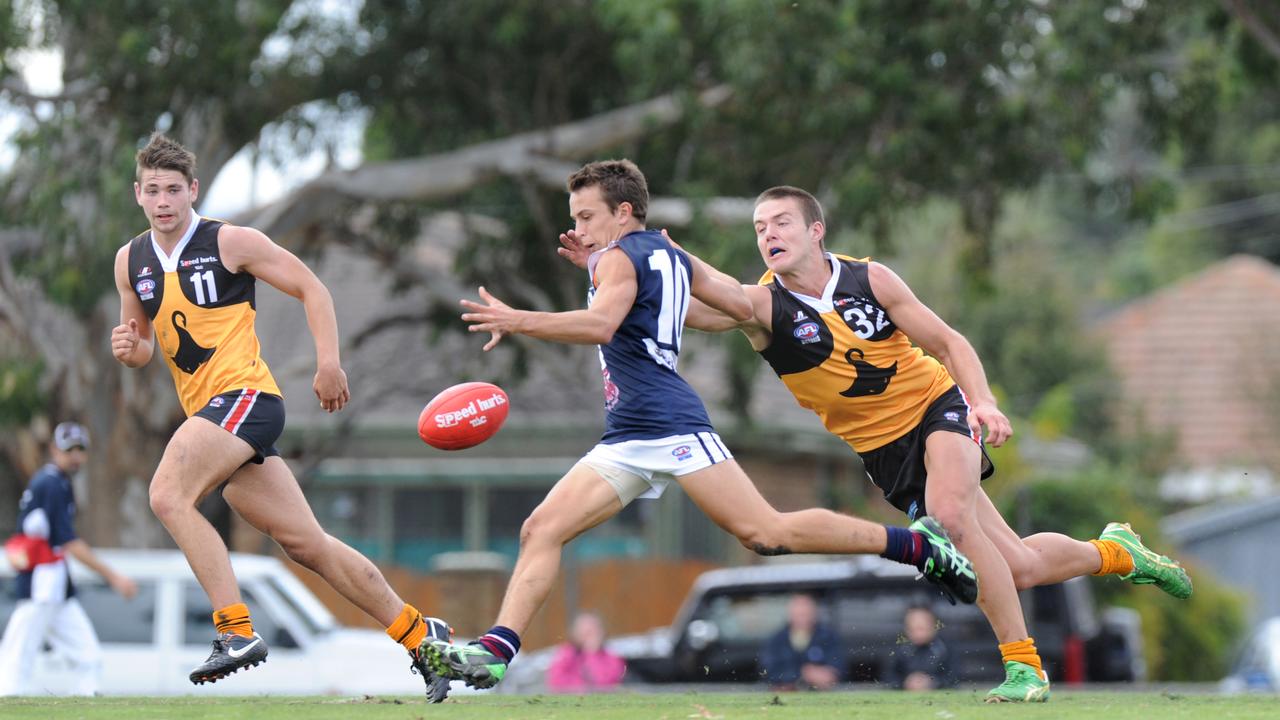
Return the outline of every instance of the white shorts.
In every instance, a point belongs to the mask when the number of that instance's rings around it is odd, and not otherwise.
[[[609,444],[601,443],[592,448],[580,462],[593,468],[616,490],[624,507],[636,498],[659,498],[671,479],[704,469],[718,463],[732,459],[732,455],[715,432],[698,433],[643,440],[633,440]]]

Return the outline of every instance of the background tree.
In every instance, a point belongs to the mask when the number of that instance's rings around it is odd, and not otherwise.
[[[304,254],[336,247],[377,260],[399,288],[430,287],[426,302],[346,335],[355,346],[397,326],[429,324],[440,337],[459,331],[453,304],[459,289],[492,278],[499,295],[525,306],[553,309],[579,304],[582,279],[548,250],[564,221],[563,176],[582,162],[607,155],[629,155],[644,167],[656,197],[654,223],[674,226],[688,246],[746,280],[761,270],[743,214],[761,188],[785,182],[814,189],[829,207],[832,248],[890,260],[948,320],[973,338],[1013,411],[1091,440],[1104,438],[1108,385],[1081,327],[1100,310],[1164,284],[1225,253],[1248,250],[1277,260],[1279,159],[1274,18],[1265,3],[1231,0],[1183,5],[1126,0],[1044,3],[860,0],[817,2],[441,0],[436,2],[369,0],[358,7],[285,0],[183,5],[155,1],[104,6],[82,0],[0,1],[0,101],[20,126],[11,140],[16,159],[0,171],[0,496],[14,501],[53,422],[73,414],[89,422],[105,460],[92,470],[86,532],[99,543],[163,543],[146,503],[146,480],[180,412],[158,361],[143,373],[126,372],[111,360],[105,340],[117,313],[109,271],[114,250],[143,227],[129,190],[133,151],[155,128],[170,132],[198,152],[205,189],[235,154],[251,147],[268,159],[336,145],[335,125],[363,123],[361,166],[328,170],[275,202],[239,216]],[[63,59],[62,89],[55,98],[36,95],[20,80],[18,60],[33,49],[56,51]],[[731,404],[745,419],[758,361],[739,338],[729,336]],[[455,219],[449,267],[425,266],[404,250],[443,220]],[[542,363],[532,346],[514,343],[500,359],[516,375]]]

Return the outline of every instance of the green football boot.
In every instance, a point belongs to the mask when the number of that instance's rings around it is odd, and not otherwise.
[[[1024,663],[1013,661],[1004,662],[1006,673],[1006,680],[987,694],[985,702],[990,703],[1015,702],[1047,702],[1050,697],[1050,682],[1033,667]]]
[[[507,661],[491,653],[479,644],[456,644],[443,640],[434,639],[428,636],[419,647],[419,654],[439,677],[462,680],[469,686],[479,689],[493,688],[503,678],[508,665]]]
[[[933,517],[925,516],[910,525],[908,530],[922,534],[928,546],[924,565],[920,570],[925,579],[936,585],[953,606],[958,601],[965,604],[974,604],[978,595],[978,581],[970,560],[955,547],[945,529]]]
[[[1179,599],[1187,599],[1192,595],[1193,589],[1190,577],[1178,562],[1151,550],[1142,544],[1140,536],[1126,523],[1113,522],[1108,524],[1099,537],[1100,540],[1110,540],[1116,542],[1126,549],[1133,561],[1134,571],[1119,578],[1137,584],[1154,584],[1163,591]]]

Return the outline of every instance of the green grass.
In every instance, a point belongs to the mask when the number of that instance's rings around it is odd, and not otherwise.
[[[725,693],[627,694],[582,696],[471,696],[454,698],[441,705],[428,706],[418,698],[259,697],[189,698],[0,699],[0,719],[30,718],[68,720],[184,720],[202,718],[268,720],[302,718],[306,720],[429,719],[501,720],[531,718],[562,720],[736,720],[740,718],[796,719],[857,718],[861,720],[965,720],[971,718],[1042,718],[1094,720],[1203,719],[1223,720],[1276,718],[1280,700],[1275,696],[1226,696],[1193,694],[1120,692],[1076,692],[1055,690],[1051,702],[1041,706],[987,706],[977,691],[910,694],[876,691],[821,694]]]

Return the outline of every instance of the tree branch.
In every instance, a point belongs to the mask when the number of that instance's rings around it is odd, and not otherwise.
[[[1279,61],[1280,59],[1280,36],[1266,24],[1244,0],[1219,0],[1224,8],[1235,17],[1262,47]]]
[[[686,109],[679,96],[670,94],[570,123],[473,145],[451,152],[415,158],[366,164],[352,170],[324,173],[276,203],[240,214],[235,221],[255,227],[278,240],[305,225],[321,221],[345,199],[378,202],[439,199],[457,195],[492,177],[503,175],[526,175],[558,187],[576,166],[556,159],[578,157],[614,147],[679,121]],[[730,98],[731,90],[722,85],[702,92],[697,101],[702,107],[715,107]]]
[[[19,77],[11,76],[0,80],[0,90],[10,95],[12,99],[31,108],[41,102],[50,102],[57,103],[67,101],[78,101],[88,98],[93,95],[105,96],[107,90],[94,82],[82,79],[72,81],[66,84],[60,93],[53,95],[43,95],[32,92],[25,81]]]

